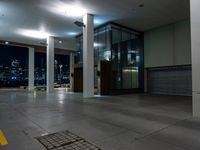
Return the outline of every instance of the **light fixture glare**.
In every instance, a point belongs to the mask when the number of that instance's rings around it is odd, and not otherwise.
[[[46,39],[50,34],[46,32],[42,31],[28,30],[20,30],[18,33],[23,35],[29,37],[40,39]]]
[[[66,5],[65,11],[66,15],[72,17],[80,17],[87,13],[86,9],[84,9],[78,6],[72,6],[68,5],[67,7]]]

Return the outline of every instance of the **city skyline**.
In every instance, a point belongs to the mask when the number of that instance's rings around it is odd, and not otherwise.
[[[12,85],[13,86],[17,86],[22,85],[27,86],[28,82],[28,48],[14,46],[6,45],[0,45],[0,49],[1,53],[0,58],[0,81],[1,86],[8,86]],[[70,71],[69,64],[69,55],[65,55],[55,54],[55,83],[59,83],[60,84],[69,82],[69,69]],[[46,54],[44,53],[39,52],[35,52],[35,84],[36,86],[41,85],[45,85],[46,83]]]

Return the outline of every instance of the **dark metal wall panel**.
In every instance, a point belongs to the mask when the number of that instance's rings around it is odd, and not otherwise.
[[[192,94],[192,81],[191,66],[177,66],[175,67],[166,67],[154,68],[150,68],[149,67],[147,75],[148,74],[147,80],[148,84],[148,92],[153,94],[157,94],[176,95],[180,95],[191,96]]]

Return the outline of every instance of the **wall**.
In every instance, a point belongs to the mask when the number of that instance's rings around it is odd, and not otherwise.
[[[145,67],[154,67],[169,66],[180,65],[191,64],[191,48],[190,27],[190,22],[189,20],[185,20],[176,23],[153,29],[144,33],[144,59]]]

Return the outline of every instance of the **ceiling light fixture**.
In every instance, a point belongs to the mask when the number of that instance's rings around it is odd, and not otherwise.
[[[41,31],[29,30],[21,30],[19,31],[18,32],[18,33],[28,37],[36,38],[41,39],[46,39],[50,34],[46,32]]]
[[[85,27],[85,24],[84,23],[79,21],[76,21],[73,23],[79,27]]]

